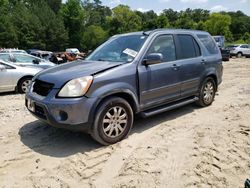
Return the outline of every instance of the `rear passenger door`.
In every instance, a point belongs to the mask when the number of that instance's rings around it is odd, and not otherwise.
[[[202,75],[204,72],[205,68],[205,64],[204,60],[201,55],[201,50],[196,40],[192,35],[186,34],[177,34],[176,36],[177,50],[177,54],[178,62],[180,66],[180,70],[181,92],[181,96],[182,98],[191,96],[192,95],[196,94],[199,88],[200,83]]]

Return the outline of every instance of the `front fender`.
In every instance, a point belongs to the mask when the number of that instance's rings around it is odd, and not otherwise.
[[[120,96],[125,94],[125,95],[129,96],[129,98],[133,100],[133,107],[136,113],[137,112],[139,111],[139,106],[138,97],[136,93],[136,90],[130,85],[126,83],[122,82],[115,82],[117,83],[112,83],[105,85],[102,86],[98,88],[93,89],[93,87],[86,95],[86,97],[93,98],[97,98],[96,102],[95,103],[92,108],[91,113],[91,117],[89,117],[93,120],[96,109],[102,100],[110,96],[116,96],[114,95]]]

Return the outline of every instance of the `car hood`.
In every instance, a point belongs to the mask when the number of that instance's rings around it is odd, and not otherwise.
[[[113,62],[93,61],[87,61],[80,60],[69,63],[68,63],[54,67],[45,70],[41,72],[34,77],[34,81],[36,79],[46,82],[54,84],[54,88],[60,88],[67,82],[73,79],[86,76],[94,75],[104,71],[118,66],[122,64],[121,62]]]

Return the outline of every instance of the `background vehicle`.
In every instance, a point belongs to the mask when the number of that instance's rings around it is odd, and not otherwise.
[[[23,50],[15,49],[4,49],[0,51],[0,53],[20,53],[27,54],[27,52]]]
[[[225,61],[229,61],[230,59],[230,49],[229,51],[226,47],[225,49],[225,37],[223,36],[213,36],[214,40],[215,38],[216,43],[220,49],[222,56],[222,60]]]
[[[0,92],[18,91],[20,93],[24,93],[27,91],[28,87],[28,86],[31,82],[32,77],[37,73],[43,69],[38,68],[26,67],[25,67],[13,65],[12,63],[8,63],[3,61],[0,61]]]
[[[81,52],[76,48],[69,48],[67,49],[66,50],[67,53],[72,53],[77,54]]]
[[[47,61],[43,59],[27,54],[17,53],[0,53],[0,59],[4,61],[14,63],[16,65],[30,66],[35,67],[39,67],[44,69],[49,68],[55,66],[55,64],[49,61]]]
[[[243,56],[250,57],[250,45],[248,44],[233,44],[235,45],[231,45],[227,46],[227,49],[230,50],[230,55],[233,56],[237,56],[239,58]]]
[[[38,49],[29,49],[25,51],[29,54],[30,54],[37,51],[41,51]]]
[[[213,39],[207,32],[187,30],[156,30],[148,32],[140,32],[114,36],[99,47],[84,61],[79,60],[73,63],[69,63],[46,70],[41,73],[36,75],[32,82],[32,86],[27,94],[25,103],[30,112],[38,118],[56,127],[89,132],[95,140],[105,145],[112,144],[120,141],[128,135],[132,127],[134,119],[134,115],[139,114],[144,117],[148,117],[160,113],[191,103],[195,102],[200,106],[208,106],[212,104],[219,84],[222,82],[222,75],[223,69],[221,60],[222,58],[218,47]]]
[[[42,51],[38,50],[40,51],[31,52],[30,55],[32,55],[38,57],[42,59],[44,59],[48,61],[52,62],[56,64],[58,64],[58,60],[56,56],[53,52],[47,51]]]

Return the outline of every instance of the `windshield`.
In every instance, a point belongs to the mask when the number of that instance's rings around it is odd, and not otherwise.
[[[142,35],[137,35],[139,34],[135,35],[120,36],[112,38],[106,42],[94,51],[90,56],[86,58],[86,60],[97,61],[101,61],[122,62],[131,62],[135,58],[145,41],[147,37],[148,36]]]

